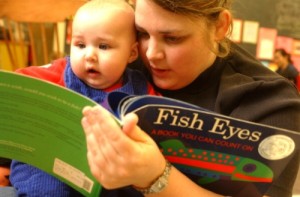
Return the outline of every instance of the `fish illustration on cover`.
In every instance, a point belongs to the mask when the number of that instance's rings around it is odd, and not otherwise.
[[[262,163],[253,159],[224,153],[200,149],[187,148],[180,140],[174,139],[170,139],[160,143],[162,152],[169,161],[177,168],[183,172],[187,174],[191,174],[196,176],[203,177],[198,179],[198,184],[202,184],[201,185],[213,182],[221,179],[226,180],[250,181],[253,182],[272,182],[273,178],[273,171],[269,167]]]

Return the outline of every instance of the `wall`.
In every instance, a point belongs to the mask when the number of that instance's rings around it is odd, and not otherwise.
[[[278,30],[278,35],[291,37],[296,39],[300,39],[300,0],[234,0],[233,4],[233,8],[234,18],[245,20],[256,21],[260,23],[260,27],[274,28]],[[241,43],[242,46],[255,55],[256,49],[256,45],[250,44]]]
[[[25,47],[18,44],[9,43],[9,46],[14,55],[15,65],[12,65],[9,54],[7,48],[7,47],[4,41],[0,41],[0,69],[11,71],[14,71],[15,69],[24,67],[25,64],[26,66],[28,59],[28,44],[25,45]]]

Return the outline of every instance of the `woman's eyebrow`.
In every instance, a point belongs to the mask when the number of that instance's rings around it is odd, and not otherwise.
[[[158,31],[158,33],[163,34],[171,34],[178,33],[182,33],[182,31],[177,29],[165,29],[167,30],[162,30]],[[144,28],[139,26],[139,25],[136,24],[136,28],[138,31],[147,32]]]

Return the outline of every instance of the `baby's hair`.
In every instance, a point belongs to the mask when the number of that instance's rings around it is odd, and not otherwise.
[[[132,4],[128,3],[131,1],[125,0],[89,0],[78,9],[86,8],[91,9],[97,9],[101,6],[106,5],[121,5],[122,7],[122,3],[124,5],[130,5],[132,8]]]
[[[7,158],[0,157],[0,167],[10,167],[11,161],[11,159],[7,159]]]

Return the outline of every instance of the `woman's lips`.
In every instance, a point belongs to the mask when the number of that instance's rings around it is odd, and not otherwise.
[[[151,70],[152,74],[158,77],[162,77],[166,76],[169,72],[169,70],[165,69],[159,69],[151,67]]]

